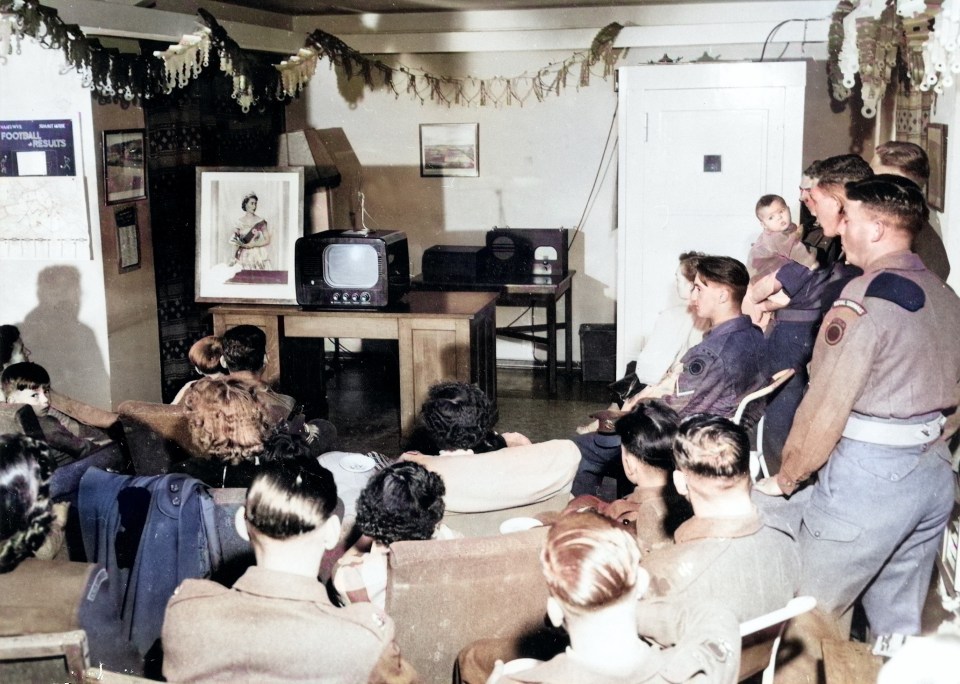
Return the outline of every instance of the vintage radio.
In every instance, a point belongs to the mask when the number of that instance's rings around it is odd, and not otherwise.
[[[533,276],[566,276],[568,269],[568,247],[567,228],[549,229],[523,229],[495,228],[486,234],[486,244],[488,251],[484,270],[488,280],[495,282],[509,282],[514,279],[522,282]]]
[[[424,250],[422,261],[422,268],[423,280],[428,283],[470,283],[483,282],[484,276],[484,264],[487,248],[479,246],[437,245]]]

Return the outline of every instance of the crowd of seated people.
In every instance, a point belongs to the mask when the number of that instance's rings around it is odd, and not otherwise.
[[[765,194],[754,209],[765,230],[745,264],[732,256],[685,253],[680,262],[691,274],[685,325],[674,326],[673,359],[661,377],[597,416],[595,430],[535,443],[519,432],[496,432],[492,403],[476,385],[447,381],[430,388],[406,452],[377,457],[351,517],[337,517],[337,477],[317,461],[337,445],[334,425],[319,419],[305,421],[294,399],[265,384],[266,335],[256,326],[242,325],[196,342],[188,358],[201,377],[187,383],[174,401],[184,407],[196,453],[173,467],[212,487],[246,489],[240,521],[257,561],[229,588],[203,577],[185,581],[169,601],[163,623],[163,672],[169,681],[419,681],[387,614],[391,544],[495,534],[500,521],[521,514],[550,529],[539,557],[549,598],[544,614],[569,637],[553,654],[521,638],[493,638],[462,644],[455,671],[460,682],[736,682],[739,657],[738,624],[782,607],[798,593],[816,597],[821,635],[847,636],[853,605],[861,601],[870,634],[916,634],[936,550],[954,500],[948,445],[960,378],[960,349],[937,342],[960,337],[960,303],[938,274],[946,271],[921,190],[924,169],[914,145],[882,145],[872,166],[856,155],[829,157],[806,168],[800,196],[816,225],[797,230],[781,197]],[[97,447],[49,409],[50,377],[30,356],[16,326],[0,326],[3,400],[33,406],[45,440],[0,436],[0,589],[11,607],[0,618],[4,635],[84,627],[96,658],[113,669],[141,672],[98,588],[120,580],[99,567],[59,561],[67,510],[49,497],[51,473]],[[785,367],[797,374],[765,408],[763,450],[772,476],[755,484],[750,472],[750,421],[730,422],[740,401]],[[744,313],[744,298],[769,320],[763,332]],[[602,486],[605,476],[617,480],[617,497]],[[800,635],[816,659],[819,642]],[[797,678],[817,676],[814,664]],[[690,334],[707,328],[695,344]]]

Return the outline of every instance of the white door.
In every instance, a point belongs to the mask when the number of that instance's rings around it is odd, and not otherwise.
[[[679,253],[692,250],[734,257],[745,262],[751,244],[761,229],[753,213],[756,200],[765,193],[782,194],[797,215],[797,188],[802,170],[803,96],[806,70],[803,62],[780,63],[703,64],[626,67],[619,70],[619,228],[618,251],[617,361],[618,373],[638,354],[660,310],[677,303],[674,277]]]

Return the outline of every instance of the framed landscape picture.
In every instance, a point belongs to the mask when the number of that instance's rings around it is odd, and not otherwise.
[[[196,172],[197,229],[196,250],[196,302],[209,302],[297,304],[294,277],[294,252],[296,239],[303,236],[304,172],[302,167],[239,168],[235,167],[197,167]]]
[[[107,204],[113,204],[146,198],[146,177],[145,134],[144,129],[129,129],[103,131],[103,163],[105,196]]]
[[[440,176],[450,176],[473,177],[479,176],[479,157],[478,124],[420,124],[421,177]]]

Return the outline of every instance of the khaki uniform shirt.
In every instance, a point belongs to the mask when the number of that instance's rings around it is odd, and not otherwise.
[[[960,301],[952,290],[925,268],[918,255],[903,250],[887,255],[867,267],[863,275],[849,282],[825,317],[814,348],[809,388],[798,410],[783,452],[783,462],[777,481],[787,495],[823,465],[838,442],[851,412],[878,418],[906,419],[957,406],[960,392]]]
[[[168,604],[163,630],[164,657],[163,674],[170,682],[241,681],[274,682],[310,682],[349,684],[360,682],[417,682],[415,671],[402,659],[393,640],[394,626],[391,619],[368,603],[339,609],[330,603],[323,585],[312,578],[269,570],[253,566],[230,589],[208,580],[186,580]]]

